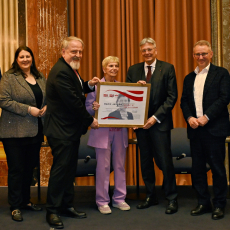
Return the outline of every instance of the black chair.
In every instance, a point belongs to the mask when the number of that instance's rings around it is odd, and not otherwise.
[[[97,165],[95,149],[94,148],[87,145],[88,140],[90,131],[88,130],[86,134],[81,136],[79,149],[78,156],[77,170],[76,171],[75,177],[94,176],[96,177],[96,165]],[[111,157],[111,161],[110,170],[110,174],[113,170],[112,161],[112,155]],[[109,186],[109,191],[110,199],[112,196],[112,191],[111,193],[110,183]]]
[[[173,159],[175,174],[191,174],[192,168],[192,161],[190,149],[190,142],[188,138],[187,137],[187,129],[185,128],[175,128],[171,130],[171,147]],[[210,166],[207,164],[206,163],[207,173],[210,169]]]
[[[90,131],[88,129],[88,132],[80,138],[80,143],[78,155],[78,163],[76,172],[75,176],[78,177],[91,176],[95,176],[96,172],[96,163],[97,165],[96,159],[96,155],[95,150],[94,148],[87,145],[88,140]]]
[[[75,177],[94,176],[96,176],[96,165],[97,165],[95,149],[94,148],[87,145],[87,144],[89,137],[90,130],[88,130],[86,134],[81,136],[79,149],[78,156],[78,163]],[[113,170],[112,161],[112,155],[111,157],[111,161],[110,172],[114,171]]]

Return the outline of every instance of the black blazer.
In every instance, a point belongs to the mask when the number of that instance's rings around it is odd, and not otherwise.
[[[203,113],[207,115],[210,121],[203,127],[206,129],[214,136],[229,136],[230,132],[229,116],[227,106],[230,100],[230,77],[228,71],[224,68],[220,67],[210,64],[210,68],[205,82],[203,94]],[[184,81],[183,90],[181,101],[181,107],[184,117],[186,121],[191,116],[196,118],[196,111],[193,91],[194,87],[194,83],[196,76],[195,72],[193,71],[185,77]],[[187,123],[188,138],[193,138],[196,134],[196,129],[192,129]]]
[[[155,116],[161,123],[156,122],[155,126],[161,131],[166,131],[172,129],[173,127],[172,113],[171,112],[176,102],[177,98],[177,87],[175,71],[174,67],[172,64],[158,60],[156,62],[156,67],[154,72],[151,78],[151,88],[149,106],[148,117]],[[136,83],[140,80],[146,81],[144,67],[144,62],[133,65],[129,68],[127,73],[126,82]]]
[[[82,78],[83,89],[80,82],[74,71],[65,61],[62,56],[58,61],[53,67],[50,72],[47,81],[46,89],[47,97],[47,110],[45,118],[44,129],[44,133],[46,136],[60,139],[69,140],[75,141],[79,139],[82,134],[86,133],[88,126],[93,122],[93,118],[87,111],[85,107],[85,93],[92,92],[88,86],[88,82],[84,82]]]

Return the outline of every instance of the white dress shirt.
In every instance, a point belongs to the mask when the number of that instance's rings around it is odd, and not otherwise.
[[[197,119],[198,118],[204,115],[203,112],[203,96],[204,86],[206,79],[210,67],[210,63],[208,66],[204,68],[200,73],[198,65],[194,71],[196,73],[196,77],[194,83],[194,89],[193,87],[194,93],[194,98],[196,110]]]

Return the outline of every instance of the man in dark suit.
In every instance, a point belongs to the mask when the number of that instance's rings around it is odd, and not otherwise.
[[[227,186],[227,181],[224,163],[225,155],[225,139],[230,133],[229,115],[228,113],[227,106],[230,100],[230,79],[228,71],[221,67],[216,66],[210,63],[213,54],[210,43],[204,40],[200,40],[194,45],[193,52],[193,56],[197,63],[196,69],[185,77],[181,102],[181,106],[184,117],[187,123],[188,138],[190,139],[191,152],[192,156],[192,182],[198,196],[198,206],[190,212],[192,216],[200,215],[212,211],[210,196],[208,189],[206,169],[206,162],[209,164],[213,175],[213,187],[214,193],[212,218],[216,220],[224,217],[224,208],[226,204]]]
[[[53,163],[50,174],[47,197],[47,206],[46,204],[47,213],[46,218],[51,227],[58,228],[64,228],[63,224],[58,214],[61,212],[64,215],[79,218],[85,218],[86,214],[82,212],[77,212],[73,207],[74,190],[73,181],[74,181],[78,157],[78,151],[81,135],[86,133],[89,125],[92,128],[98,128],[98,121],[88,113],[85,107],[85,94],[94,90],[94,85],[100,80],[95,77],[90,81],[84,83],[77,70],[79,68],[83,50],[84,44],[82,40],[76,37],[68,37],[62,41],[62,56],[51,70],[48,77],[46,89],[47,97],[47,110],[44,127],[44,134],[47,136],[48,142],[52,150],[53,159]]]
[[[137,206],[138,209],[148,208],[149,206],[158,204],[155,188],[155,171],[154,169],[153,156],[159,168],[163,171],[164,181],[163,181],[165,193],[168,203],[165,213],[170,215],[178,211],[177,192],[174,169],[171,150],[171,130],[173,127],[172,115],[171,111],[176,103],[177,97],[177,88],[175,72],[173,65],[156,59],[157,54],[156,43],[152,38],[144,38],[140,43],[140,50],[144,60],[144,62],[136,64],[130,67],[127,74],[126,82],[139,83],[145,84],[146,82],[151,84],[151,88],[147,123],[142,128],[136,129],[136,134],[140,150],[142,175],[146,188],[146,200]]]

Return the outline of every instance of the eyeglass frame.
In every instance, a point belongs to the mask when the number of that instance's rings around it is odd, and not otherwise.
[[[141,53],[146,53],[146,51],[150,52],[157,47],[153,47],[151,50],[150,48],[141,50]]]
[[[200,56],[204,57],[208,55],[209,53],[210,52],[206,53],[194,53],[194,56],[197,58],[201,57]]]

